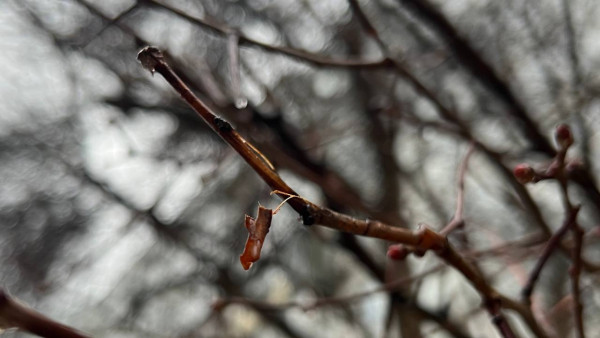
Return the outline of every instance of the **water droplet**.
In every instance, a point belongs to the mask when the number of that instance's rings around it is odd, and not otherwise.
[[[237,98],[234,103],[236,108],[238,109],[242,109],[246,108],[248,104],[248,100],[247,99],[242,97],[243,98]]]

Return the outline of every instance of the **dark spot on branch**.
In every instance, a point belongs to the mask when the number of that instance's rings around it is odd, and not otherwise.
[[[230,123],[226,121],[219,117],[215,117],[214,120],[214,122],[219,131],[224,132],[229,132],[233,129]]]
[[[311,205],[309,204],[305,204],[303,209],[304,209],[301,215],[302,216],[303,224],[307,226],[313,225],[315,222],[314,211]]]

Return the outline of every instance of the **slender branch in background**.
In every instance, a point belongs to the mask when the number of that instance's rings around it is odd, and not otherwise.
[[[231,81],[231,85],[235,108],[242,109],[246,107],[248,103],[247,99],[242,95],[241,91],[240,72],[241,72],[239,58],[239,34],[236,32],[231,32],[228,36],[227,42],[229,59],[229,70]]]
[[[517,125],[522,127],[524,135],[530,138],[534,147],[546,153],[550,156],[554,156],[554,150],[549,142],[543,135],[536,124],[528,115],[525,108],[513,94],[507,84],[470,44],[468,40],[461,36],[452,23],[428,1],[424,0],[398,0],[401,4],[417,15],[430,26],[448,43],[448,47],[453,51],[456,56],[456,60],[487,88],[510,107],[509,113],[520,121]]]
[[[328,297],[318,298],[311,302],[301,302],[295,301],[277,304],[238,297],[217,300],[213,306],[219,308],[225,307],[230,304],[252,304],[269,311],[280,311],[294,308],[298,308],[304,311],[308,311],[327,306],[338,306],[343,305],[360,300],[378,293],[391,291],[402,285],[411,283],[424,277],[439,271],[446,266],[440,265],[415,275],[395,280],[385,283],[374,289],[346,296],[336,297]]]
[[[530,275],[528,281],[521,291],[523,302],[531,303],[531,296],[536,283],[543,267],[554,250],[558,248],[560,242],[566,233],[573,225],[575,223],[576,217],[579,211],[579,207],[575,207],[573,211],[569,214],[559,229],[547,242],[542,253]]]
[[[583,229],[579,226],[575,217],[569,229],[573,232],[574,245],[571,249],[571,267],[569,272],[571,279],[571,284],[573,300],[573,317],[577,335],[580,338],[585,338],[583,318],[583,306],[581,301],[580,281],[582,261],[581,257],[582,253],[582,245],[584,233]],[[556,128],[555,137],[559,150],[554,164],[558,167],[556,177],[559,182],[563,199],[564,206],[567,213],[572,213],[579,208],[572,206],[568,191],[568,175],[565,162],[567,152],[569,148],[575,141],[569,126],[562,124]]]
[[[272,45],[247,37],[243,34],[239,34],[239,45],[250,45],[255,46],[267,51],[274,52],[289,56],[301,61],[307,61],[315,64],[336,67],[361,68],[373,68],[388,67],[392,64],[387,59],[372,61],[357,59],[336,59],[303,51],[297,49],[281,46]],[[231,31],[230,27],[224,25],[205,18],[201,19],[192,16],[171,6],[164,4],[154,0],[138,0],[142,3],[150,5],[167,10],[180,17],[218,34],[227,36]]]
[[[121,12],[115,17],[111,19],[106,17],[108,24],[103,25],[100,30],[99,30],[92,35],[86,38],[86,43],[82,44],[81,48],[85,48],[93,41],[98,37],[103,34],[106,30],[116,24],[121,20],[127,16],[135,12],[138,8],[138,3],[137,1],[127,9]],[[85,4],[88,9],[91,7],[84,2],[80,1],[79,4]],[[98,11],[93,13],[99,13]]]
[[[408,284],[444,269],[445,265],[439,265],[415,275],[398,279],[385,283],[374,289],[346,296],[317,298],[313,301],[303,302],[295,301],[277,304],[245,298],[235,297],[225,298],[217,300],[213,305],[213,309],[217,312],[221,311],[227,306],[233,304],[245,305],[258,310],[268,312],[279,312],[291,309],[300,309],[303,311],[312,311],[322,307],[333,306],[345,306],[378,293],[393,291],[400,286]],[[469,336],[453,323],[449,321],[446,317],[427,310],[413,302],[411,307],[426,319],[435,322],[454,337],[465,338]]]
[[[580,281],[582,262],[582,253],[584,230],[577,224],[575,224],[572,229],[574,240],[574,244],[572,250],[572,264],[569,271],[571,278],[571,287],[573,299],[573,313],[577,335],[580,338],[585,338],[585,334],[583,318],[583,309],[580,286]]]
[[[288,201],[290,205],[302,218],[305,225],[318,224],[338,230],[364,236],[378,238],[409,245],[424,253],[432,249],[441,258],[464,275],[471,284],[480,294],[484,301],[484,305],[490,314],[495,324],[504,337],[515,337],[502,312],[502,297],[485,279],[483,275],[448,243],[447,238],[424,226],[415,231],[394,227],[378,221],[366,220],[360,220],[317,205],[302,198],[295,198]],[[215,132],[240,154],[244,159],[272,189],[281,191],[280,196],[298,195],[279,176],[258,151],[239,135],[228,122],[224,121],[206,107],[179,78],[168,65],[159,49],[155,47],[145,47],[138,55],[138,59],[144,67],[153,73],[158,71],[173,87],[194,109]],[[527,321],[531,328],[536,332],[537,323]]]
[[[482,258],[486,256],[493,256],[501,254],[510,254],[516,251],[521,250],[529,250],[533,247],[546,243],[546,236],[540,233],[534,233],[532,234],[526,235],[521,238],[511,242],[507,242],[494,247],[478,250],[467,250],[462,253],[466,256],[474,258]]]
[[[57,322],[35,311],[9,296],[7,292],[0,288],[0,327],[3,329],[17,328],[25,332],[31,333],[42,337],[53,338],[85,338],[89,336],[77,331],[77,330]]]
[[[456,28],[452,22],[428,0],[397,0],[407,9],[414,13],[430,26],[446,41],[448,46],[456,56],[456,60],[492,93],[510,107],[508,113],[518,120],[517,126],[521,128],[523,135],[529,139],[535,149],[544,153],[550,157],[554,157],[556,153],[551,144],[542,132],[536,123],[529,115],[525,106],[520,100],[517,95],[513,94],[507,81],[500,76],[494,69]],[[574,86],[578,87],[578,92],[582,86],[583,79],[581,75],[579,58],[577,52],[576,39],[568,0],[563,0],[562,12],[565,16],[569,56],[571,60]],[[590,174],[589,167],[579,169],[572,179],[584,190],[591,201],[595,204],[597,209],[600,210],[600,194],[594,176]],[[583,144],[584,155],[587,152],[587,141],[584,137]],[[583,93],[577,92],[575,97],[578,102]],[[576,116],[580,116],[580,107],[575,107]],[[585,130],[585,125],[581,128]]]
[[[581,71],[581,64],[578,51],[577,37],[571,13],[571,8],[568,0],[561,0],[561,12],[563,13],[564,17],[565,34],[567,39],[569,58],[571,69],[572,85],[575,91],[579,90],[583,87],[584,77]],[[575,92],[576,96],[582,93]]]
[[[457,197],[456,210],[454,215],[451,221],[441,230],[440,229],[440,234],[447,236],[449,234],[454,230],[464,225],[463,213],[464,211],[464,204],[465,194],[464,183],[470,157],[474,151],[475,145],[472,141],[463,160],[459,169],[458,175],[457,192]]]

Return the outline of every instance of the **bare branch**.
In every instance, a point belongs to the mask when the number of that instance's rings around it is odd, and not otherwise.
[[[512,332],[501,311],[502,305],[501,296],[485,279],[478,270],[454,249],[448,242],[446,237],[424,226],[415,231],[394,227],[378,221],[366,220],[360,220],[317,205],[304,199],[291,199],[287,202],[301,217],[305,225],[317,224],[346,232],[363,236],[378,238],[409,245],[424,253],[431,250],[466,277],[471,284],[480,294],[484,301],[485,306],[499,330],[505,337],[513,337]],[[148,70],[160,73],[217,134],[227,142],[259,175],[272,189],[281,191],[284,198],[290,195],[297,195],[261,157],[257,155],[254,147],[249,145],[233,128],[229,123],[221,119],[199,100],[166,63],[162,54],[156,47],[146,47],[138,54],[138,58]],[[538,324],[527,322],[531,327]]]
[[[23,331],[44,337],[51,338],[84,338],[88,336],[72,328],[57,322],[35,311],[9,296],[7,292],[0,288],[0,325],[3,329],[12,328],[17,328]]]
[[[455,229],[462,226],[464,223],[463,215],[464,205],[464,182],[466,173],[468,166],[468,162],[470,157],[474,151],[476,145],[472,142],[469,147],[459,169],[458,177],[457,190],[457,197],[456,210],[454,215],[452,219],[440,232],[441,234],[446,235],[450,233]]]

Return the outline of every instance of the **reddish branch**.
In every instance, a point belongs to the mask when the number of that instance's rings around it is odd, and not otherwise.
[[[574,245],[572,249],[572,264],[569,272],[571,277],[571,288],[574,301],[573,304],[573,311],[576,331],[579,338],[585,338],[585,333],[583,319],[583,306],[581,300],[580,279],[582,267],[582,251],[584,231],[579,225],[575,223],[572,229],[574,237]]]
[[[84,338],[89,337],[74,329],[53,320],[35,311],[9,296],[3,289],[0,289],[0,328],[4,329],[17,328],[23,331],[43,337],[52,338]]]
[[[544,265],[553,251],[558,247],[564,247],[562,240],[568,230],[572,231],[574,244],[570,249],[572,264],[570,271],[573,303],[573,313],[577,336],[581,338],[585,337],[583,318],[583,306],[581,302],[580,277],[583,263],[581,254],[584,232],[577,222],[577,216],[581,206],[573,206],[569,197],[568,188],[569,165],[566,161],[567,150],[574,144],[574,138],[569,126],[561,123],[555,130],[555,138],[558,148],[555,158],[541,173],[525,164],[518,165],[514,171],[515,176],[523,183],[536,182],[542,179],[553,179],[559,182],[561,196],[567,217],[560,228],[550,239],[547,243],[542,254],[530,276],[522,292],[525,303],[531,304],[531,295]]]
[[[346,67],[371,68],[388,67],[391,65],[390,60],[384,59],[382,60],[372,61],[357,59],[336,59],[314,54],[296,49],[282,46],[277,46],[269,44],[247,37],[240,33],[239,36],[239,45],[250,45],[258,47],[264,50],[278,53],[289,56],[296,59],[321,65],[325,65],[335,67]],[[185,12],[154,0],[139,0],[139,3],[146,4],[167,10],[188,21],[210,30],[215,33],[222,35],[227,36],[232,32],[232,28],[214,21],[206,18],[200,19],[192,16]]]
[[[461,227],[464,223],[463,215],[464,207],[464,199],[465,195],[464,190],[464,183],[467,170],[468,164],[469,159],[473,152],[475,148],[475,144],[471,143],[463,160],[459,169],[458,175],[457,192],[457,197],[456,210],[452,220],[439,232],[443,235],[447,235],[457,228]]]
[[[448,243],[446,237],[426,227],[413,231],[396,227],[375,220],[360,220],[317,205],[302,198],[290,199],[288,203],[301,217],[305,225],[317,224],[353,234],[383,239],[412,246],[422,252],[433,250],[437,255],[464,275],[471,284],[480,294],[484,301],[484,305],[492,317],[497,327],[504,337],[513,337],[514,335],[501,311],[503,301],[506,297],[501,297],[495,289],[491,287],[480,272]],[[242,156],[245,160],[273,190],[284,192],[279,196],[299,195],[283,181],[262,155],[236,132],[230,124],[219,117],[198,99],[173,71],[165,61],[161,52],[155,47],[146,47],[138,54],[138,58],[144,67],[153,73],[158,71],[182,97],[215,132]],[[525,319],[535,333],[544,336],[536,322],[530,320],[524,315]]]
[[[575,207],[565,220],[557,232],[553,234],[546,244],[539,259],[530,275],[528,280],[522,291],[522,296],[524,301],[531,303],[531,296],[536,283],[543,267],[552,253],[558,248],[560,243],[567,231],[575,225],[576,218],[579,211],[579,207]]]

